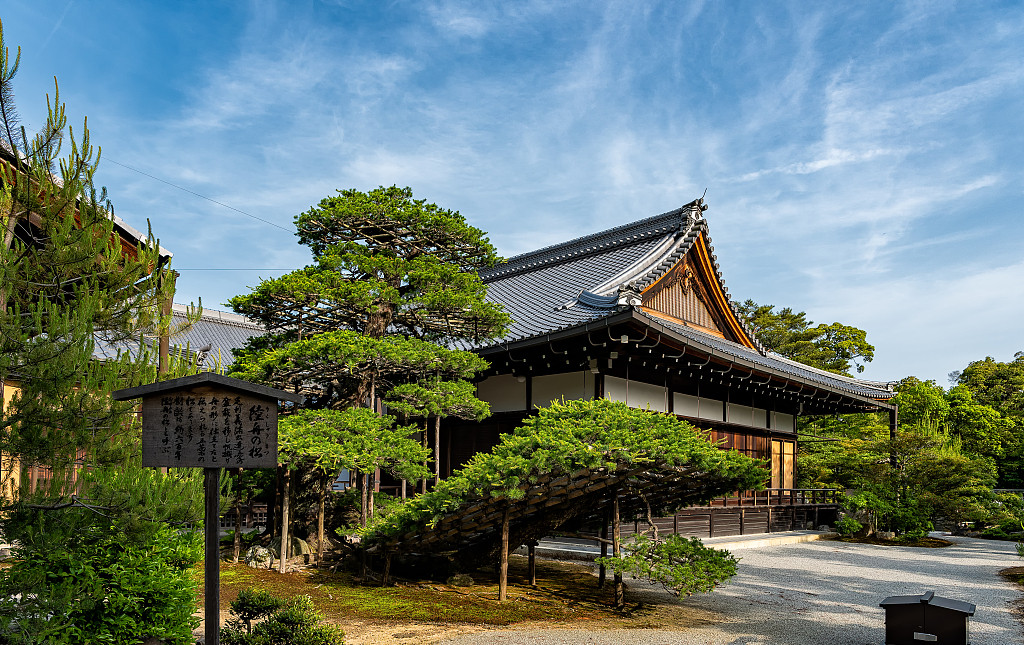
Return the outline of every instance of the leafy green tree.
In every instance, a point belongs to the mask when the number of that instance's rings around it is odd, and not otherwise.
[[[865,331],[842,323],[820,324],[812,327],[813,323],[807,320],[804,312],[797,313],[787,307],[776,311],[774,305],[759,305],[750,299],[737,306],[739,314],[761,343],[768,349],[793,360],[824,370],[847,375],[853,367],[858,372],[864,371],[864,364],[873,360],[874,347],[867,342]]]
[[[1017,352],[1011,362],[999,362],[990,357],[970,363],[964,370],[951,373],[951,377],[959,386],[968,390],[975,405],[988,406],[1000,414],[1002,419],[994,419],[990,413],[975,419],[975,428],[970,439],[964,438],[969,443],[978,439],[989,446],[990,453],[994,455],[999,472],[1000,486],[1014,488],[1024,487],[1024,352]],[[993,450],[996,440],[1002,445]],[[976,437],[979,432],[984,438]]]
[[[461,214],[413,198],[410,189],[393,187],[369,191],[343,190],[295,218],[299,241],[312,250],[314,264],[279,278],[262,282],[250,294],[234,297],[230,302],[235,311],[262,322],[272,335],[251,344],[235,368],[243,376],[279,384],[298,382],[314,408],[340,408],[355,406],[399,383],[437,375],[458,379],[484,365],[470,354],[458,359],[458,353],[441,345],[459,341],[482,341],[503,335],[510,320],[498,305],[485,301],[486,288],[476,273],[500,260],[482,232],[466,224]]]
[[[1017,352],[1011,362],[999,362],[990,357],[970,363],[964,370],[949,375],[959,384],[967,387],[979,403],[991,406],[1005,414],[1017,417],[1024,417],[1024,352]]]
[[[292,415],[282,417],[279,423],[279,448],[286,460],[306,468],[312,468],[320,474],[320,483],[317,523],[318,555],[323,556],[325,503],[338,471],[343,468],[367,473],[384,468],[403,478],[416,480],[426,476],[427,470],[421,465],[429,453],[410,437],[411,429],[406,427],[394,427],[395,417],[386,415],[378,415],[368,408],[351,408],[346,410],[301,410]],[[362,499],[361,524],[365,526],[369,509],[373,507],[372,492],[365,484],[361,487]]]
[[[893,402],[899,406],[899,426],[895,440],[890,437],[886,415],[876,414],[849,415],[842,419],[822,418],[803,422],[802,432],[816,434],[833,440],[803,443],[798,478],[802,486],[836,487],[857,491],[848,501],[850,509],[868,512],[873,527],[914,535],[924,532],[932,519],[943,517],[956,522],[975,521],[983,518],[996,473],[991,455],[1000,424],[996,413],[985,406],[974,408],[962,391],[947,393],[933,382],[908,377],[899,384]],[[983,426],[987,418],[996,428]]]
[[[961,438],[964,451],[973,454],[986,456],[999,460],[1014,452],[1017,448],[1019,440],[1015,433],[1016,426],[1012,417],[1007,417],[991,406],[978,403],[971,391],[965,386],[959,385],[951,388],[946,394],[946,400],[948,407],[947,423],[951,431]]]

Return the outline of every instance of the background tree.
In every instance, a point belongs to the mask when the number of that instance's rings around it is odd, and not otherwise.
[[[989,414],[978,416],[978,408],[970,408],[969,412],[980,426],[979,431],[986,436],[985,442],[992,446],[993,438],[989,429],[999,426],[995,433],[999,435],[1001,447],[994,453],[999,473],[1000,486],[1007,488],[1024,488],[1024,352],[1017,352],[1011,362],[999,362],[990,357],[972,362],[964,370],[950,374],[952,381],[969,391],[973,405],[987,406],[1002,416],[998,422]]]
[[[913,535],[924,534],[932,520],[942,517],[955,523],[984,520],[992,486],[996,483],[996,469],[991,454],[998,433],[985,425],[986,419],[1000,428],[996,413],[989,408],[975,406],[966,400],[962,391],[948,393],[931,381],[908,378],[900,383],[892,402],[900,406],[899,426],[895,441],[890,437],[887,414],[865,414],[818,418],[802,422],[801,432],[818,435],[830,441],[802,443],[798,477],[800,486],[841,488],[856,491],[849,501],[851,509],[868,512],[872,527]]]
[[[852,368],[861,373],[864,369],[864,364],[873,360],[874,347],[866,341],[866,331],[837,322],[812,326],[813,322],[807,321],[805,312],[796,313],[789,307],[776,311],[774,305],[760,305],[749,299],[737,306],[738,312],[760,342],[768,349],[793,360],[831,372],[848,375]]]
[[[100,152],[92,147],[86,126],[74,137],[56,90],[40,133],[30,137],[19,123],[11,85],[20,61],[20,49],[12,59],[0,26],[0,228],[5,236],[0,248],[0,381],[16,392],[0,414],[0,448],[12,479],[27,467],[46,467],[53,476],[39,482],[23,477],[19,487],[7,482],[0,519],[0,533],[14,545],[14,565],[0,570],[0,638],[19,643],[84,642],[131,643],[152,636],[170,643],[188,643],[194,626],[195,584],[190,569],[201,555],[201,541],[184,525],[200,520],[200,479],[187,472],[166,475],[138,466],[140,429],[133,404],[112,402],[110,391],[154,381],[157,375],[156,363],[143,337],[170,321],[158,314],[158,306],[174,288],[172,279],[162,280],[158,242],[151,237],[131,247],[116,233],[106,193],[94,185]],[[169,376],[181,375],[195,366],[176,362]]]

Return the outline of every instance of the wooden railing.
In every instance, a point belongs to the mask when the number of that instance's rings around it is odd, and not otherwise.
[[[843,490],[835,489],[806,489],[784,488],[771,488],[757,491],[745,491],[725,497],[712,499],[707,506],[724,508],[729,507],[803,506],[820,505],[834,505],[838,504],[843,494]]]

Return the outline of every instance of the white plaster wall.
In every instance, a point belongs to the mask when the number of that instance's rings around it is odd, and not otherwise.
[[[773,412],[772,429],[787,432],[795,432],[795,419],[794,415],[778,412]]]
[[[605,397],[614,401],[622,401],[631,407],[644,409],[648,408],[654,411],[663,412],[667,411],[667,389],[663,386],[658,386],[636,381],[632,381],[611,376],[605,376]]]
[[[676,415],[685,416],[695,418],[699,417],[699,412],[698,397],[692,395],[677,393],[673,393],[673,410]]]
[[[548,407],[553,400],[593,400],[594,388],[594,375],[588,371],[579,372],[548,375],[532,377],[532,402],[535,407]]]
[[[488,378],[478,384],[478,398],[491,404],[491,412],[518,411],[526,410],[526,383],[518,381],[514,375],[497,375]]]
[[[749,406],[739,405],[740,404],[729,403],[727,406],[727,422],[739,425],[749,426],[753,425],[752,421],[753,415],[753,408]]]

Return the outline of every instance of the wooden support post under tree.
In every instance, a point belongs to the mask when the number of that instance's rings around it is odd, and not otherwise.
[[[536,555],[535,551],[538,541],[532,540],[527,543],[528,549],[528,570],[529,586],[536,586]]]
[[[613,545],[613,557],[617,558],[621,558],[620,507],[618,490],[616,490],[613,495],[612,525]],[[614,584],[615,606],[618,610],[625,607],[624,594],[624,588],[622,575],[617,569],[614,575]]]
[[[389,580],[391,564],[393,555],[391,551],[385,550],[385,563],[384,570],[381,582],[381,586],[387,586]]]
[[[281,537],[281,543],[279,557],[279,573],[286,573],[286,562],[288,555],[289,532],[288,534],[289,512],[290,480],[290,471],[286,465],[282,476],[283,484],[282,488]]]
[[[600,546],[601,550],[601,558],[606,558],[608,551],[608,537],[609,515],[605,511],[600,534],[601,540]],[[603,588],[606,581],[606,573],[607,573],[605,564],[603,562],[599,566],[599,574],[598,587]]]
[[[502,516],[501,540],[499,566],[499,602],[505,601],[507,596],[509,541],[509,522],[510,506],[506,504]]]

